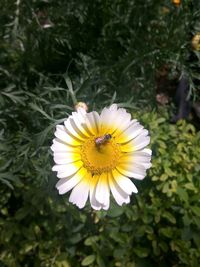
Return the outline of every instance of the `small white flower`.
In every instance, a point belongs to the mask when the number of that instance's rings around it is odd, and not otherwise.
[[[53,168],[53,171],[57,171],[57,177],[60,179],[56,185],[57,189],[59,190],[59,194],[63,194],[73,189],[70,196],[69,201],[77,205],[80,209],[84,207],[89,197],[92,208],[98,210],[103,209],[107,210],[110,205],[110,191],[118,205],[130,202],[130,194],[138,192],[136,187],[133,183],[130,178],[142,180],[146,176],[146,171],[151,165],[151,150],[144,148],[150,143],[150,138],[148,135],[148,131],[143,128],[137,120],[131,120],[131,115],[121,108],[117,108],[115,103],[108,108],[104,108],[100,115],[95,111],[88,113],[84,110],[80,108],[70,116],[64,123],[64,125],[57,125],[55,134],[56,138],[53,141],[51,148],[54,153],[54,160],[56,164]]]

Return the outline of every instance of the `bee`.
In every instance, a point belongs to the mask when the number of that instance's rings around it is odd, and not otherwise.
[[[95,140],[96,147],[97,146],[99,146],[108,142],[112,137],[112,135],[110,134],[106,134],[100,137],[97,137]]]

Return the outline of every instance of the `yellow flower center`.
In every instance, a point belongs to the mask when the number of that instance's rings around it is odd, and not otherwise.
[[[117,144],[113,138],[108,141],[103,143],[99,145],[97,145],[95,141],[97,139],[94,137],[87,139],[85,143],[81,146],[81,150],[80,151],[82,160],[85,168],[93,174],[100,174],[104,172],[108,172],[115,168],[118,163],[120,156],[121,153],[119,145]]]

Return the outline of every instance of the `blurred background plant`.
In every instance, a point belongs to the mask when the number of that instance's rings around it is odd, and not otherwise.
[[[172,100],[180,77],[187,77],[189,88],[188,98],[194,103],[199,103],[200,57],[199,45],[200,21],[200,2],[196,0],[173,1],[167,0],[123,1],[99,0],[95,1],[85,0],[74,1],[48,0],[39,1],[1,0],[0,33],[1,37],[0,48],[0,184],[0,252],[0,266],[54,266],[58,267],[79,266],[123,266],[132,267],[171,266],[176,267],[181,266],[199,267],[200,257],[200,211],[199,204],[200,184],[199,180],[200,168],[200,146],[199,121],[194,125],[181,121],[172,126],[169,122],[175,109]],[[137,184],[140,193],[133,197],[130,205],[123,207],[112,206],[108,213],[91,211],[89,206],[82,211],[69,204],[67,196],[59,197],[54,187],[57,179],[51,171],[52,161],[50,147],[55,125],[63,121],[73,110],[74,106],[68,87],[68,77],[71,77],[77,99],[88,104],[90,110],[98,109],[115,102],[126,108],[149,128],[152,137],[153,165],[148,177],[142,182]]]

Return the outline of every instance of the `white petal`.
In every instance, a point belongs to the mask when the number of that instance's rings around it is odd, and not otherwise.
[[[147,148],[144,149],[140,151],[148,154],[151,156],[152,154],[152,150]]]
[[[137,152],[145,153],[146,156],[146,153],[149,157],[150,158],[146,157],[149,159],[149,162],[144,162],[140,161],[142,162],[139,164],[141,164],[147,169],[149,169],[152,165],[150,161],[151,159],[152,154],[152,150],[147,148],[144,149]]]
[[[107,210],[109,209],[110,205],[110,197],[106,199],[108,201],[106,202],[102,205],[102,209]]]
[[[146,130],[142,130],[142,133],[139,135],[134,139],[133,139],[129,142],[125,144],[121,145],[121,151],[124,152],[131,152],[142,149],[143,148],[149,144],[150,142],[150,137],[148,135],[148,131]]]
[[[57,165],[53,166],[52,170],[58,172],[57,175],[58,178],[65,178],[70,176],[74,174],[81,168],[83,164],[82,161],[79,161],[75,162],[67,164],[61,165]]]
[[[86,118],[86,115],[81,114],[79,111],[79,113],[75,112],[72,113],[74,123],[78,129],[84,136],[89,137],[91,136],[91,133],[87,130],[85,122]]]
[[[115,119],[115,130],[113,134],[113,137],[118,136],[120,134],[132,124],[136,122],[136,120],[131,120],[131,115],[124,110],[122,109],[121,108],[118,112],[118,116]]]
[[[81,157],[79,153],[62,152],[57,153],[58,152],[54,153],[54,160],[56,164],[66,164],[74,162],[81,159]]]
[[[125,130],[118,136],[116,138],[116,142],[119,143],[125,143],[133,139],[142,132],[144,127],[143,126],[138,123],[140,122],[135,122],[133,123]]]
[[[114,108],[108,109],[107,108],[103,109],[101,115],[100,114],[101,130],[102,134],[108,133],[113,135],[113,137],[118,134],[125,128],[127,128],[130,124],[131,116],[130,114],[126,112],[126,110],[121,108],[116,110],[115,105]]]
[[[146,175],[146,169],[143,165],[139,165],[135,163],[132,164],[128,163],[122,163],[120,164],[115,168],[120,172],[120,173],[128,177],[132,177],[136,179],[142,180]]]
[[[80,209],[84,207],[87,201],[89,193],[89,188],[90,188],[89,184],[90,184],[88,177],[86,176],[75,186],[70,195],[69,201],[71,202],[80,208]]]
[[[112,176],[113,175],[109,174],[108,177],[110,189],[113,196],[118,205],[120,205],[120,206],[124,203],[128,203],[130,202],[130,198],[129,195],[124,192],[118,185],[115,180]]]
[[[115,110],[109,110],[108,108],[104,108],[101,113],[100,116],[100,122],[101,128],[100,130],[101,134],[108,134],[106,133],[113,134],[111,133],[115,130],[112,123],[116,119],[117,115],[117,111]]]
[[[150,149],[146,149],[148,150],[142,150],[129,153],[123,154],[125,155],[121,157],[120,162],[120,163],[124,163],[129,165],[133,165],[135,164],[144,166],[146,170],[147,169],[151,167],[150,159],[151,161]]]
[[[61,125],[57,125],[56,128],[55,136],[62,141],[68,144],[73,146],[77,146],[81,144],[81,142],[74,138],[65,131],[65,127]]]
[[[84,141],[85,139],[85,137],[81,132],[76,126],[73,119],[73,116],[70,116],[64,123],[65,127],[67,131],[68,132],[73,136],[76,138],[78,138],[80,140]]]
[[[94,111],[93,112],[87,113],[86,118],[86,123],[88,128],[91,133],[95,135],[99,133],[100,122],[100,118],[98,113]]]
[[[51,146],[51,150],[55,152],[67,152],[71,151],[72,152],[76,152],[77,150],[77,148],[71,146],[66,144],[67,143],[64,143],[60,140],[56,138],[53,141],[53,145]]]
[[[118,106],[117,108],[117,104],[113,104],[107,109],[112,110],[117,110]]]
[[[147,130],[143,130],[142,134],[141,134],[134,139],[133,142],[134,142],[135,150],[139,150],[143,148],[149,144],[150,142],[150,137],[148,136],[148,132]]]
[[[141,162],[148,163],[151,159],[151,155],[147,153],[143,150],[138,150],[140,151],[136,151],[128,153],[124,153],[120,159],[120,162],[124,162],[137,163],[139,164]]]
[[[93,178],[91,175],[90,184],[90,201],[92,208],[96,210],[100,210],[102,207],[102,205],[97,201],[95,197],[96,191],[96,186],[98,182],[99,178],[99,176],[98,175],[94,175]]]
[[[107,175],[106,173],[102,173],[99,178],[98,184],[97,184],[96,188],[96,192],[95,197],[98,202],[107,208],[109,208],[109,204],[110,194],[109,186],[108,182]]]
[[[57,182],[56,187],[59,191],[59,194],[64,194],[69,191],[80,182],[87,173],[87,170],[85,168],[81,168],[77,173],[67,178],[65,178],[61,179]]]
[[[77,112],[82,114],[85,115],[87,113],[85,109],[81,107],[78,107],[77,110]]]
[[[120,173],[116,170],[113,170],[112,173],[114,178],[116,182],[123,191],[129,195],[133,194],[131,193],[134,192],[132,193],[137,193],[138,191],[136,187],[129,178],[128,178]]]
[[[79,112],[72,112],[73,119],[74,117],[78,118],[79,123],[85,123],[85,121],[86,113],[83,113],[82,110],[83,109],[79,110],[77,111]]]
[[[93,135],[93,132],[88,121],[88,114],[90,114],[94,112],[84,114],[79,112],[80,113],[74,112],[72,113],[75,124],[77,122],[79,122],[79,126],[78,124],[77,126],[84,135],[89,136]]]

